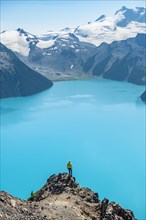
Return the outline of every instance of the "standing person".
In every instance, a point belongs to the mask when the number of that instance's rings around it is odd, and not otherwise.
[[[72,165],[70,160],[67,164],[67,168],[69,172],[70,175],[72,175]]]

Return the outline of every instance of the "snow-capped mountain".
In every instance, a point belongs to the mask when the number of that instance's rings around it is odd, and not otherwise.
[[[146,9],[142,7],[137,7],[133,10],[134,9],[129,9],[124,6],[122,8],[115,13],[115,17],[120,18],[118,19],[117,20],[117,25],[121,27],[125,27],[126,26],[131,22],[136,22],[145,23],[146,21]]]
[[[86,43],[78,41],[80,40],[73,34],[69,33],[67,34],[63,34],[55,37],[52,41],[53,43],[47,47],[48,41],[46,41],[46,45],[43,49],[42,45],[37,46],[30,50],[30,52],[28,58],[28,65],[35,69],[41,73],[45,76],[48,77],[53,80],[57,80],[75,77],[77,78],[81,77],[82,74],[83,76],[82,65],[84,61],[84,60],[88,58],[93,52],[96,48],[96,46],[85,42]]]
[[[107,17],[104,15],[100,16],[95,22],[92,22],[88,24],[80,26],[75,29],[74,34],[78,37],[80,41],[89,42],[94,44],[98,47],[102,42],[111,43],[114,41],[124,40],[128,38],[134,37],[139,33],[146,33],[146,9],[141,7],[138,7],[134,9],[129,9],[123,6],[119,11],[117,11],[113,17]]]
[[[1,59],[0,66],[0,86],[1,84],[0,93],[0,98],[14,97],[19,96],[26,96],[35,94],[49,88],[53,85],[52,82],[41,75],[37,72],[33,70],[20,61],[12,51],[0,43],[0,55]]]
[[[113,17],[107,17],[104,15],[101,16],[93,22],[89,22],[85,25],[79,26],[76,28],[66,28],[58,32],[48,32],[41,36],[41,40],[52,40],[56,37],[61,37],[62,34],[66,34],[71,33],[78,37],[80,41],[94,44],[98,47],[102,42],[111,43],[116,40],[124,40],[131,37],[135,37],[138,33],[145,33],[146,31],[146,9],[142,7],[137,7],[133,9],[129,9],[124,6],[119,10],[117,11]],[[42,41],[38,46],[45,46],[47,45],[42,45]],[[53,41],[50,42],[51,43],[53,44]]]
[[[0,37],[1,39],[1,43],[2,43],[7,47],[13,51],[18,53],[22,55],[23,56],[28,56],[29,54],[30,48],[35,45],[39,42],[36,36],[24,31],[24,30],[19,28],[15,31],[4,31],[2,32]]]
[[[39,36],[36,36],[25,31],[19,28],[15,31],[6,31],[1,33],[1,42],[13,51],[14,51],[18,58],[19,58],[33,69],[38,71],[50,79],[56,80],[85,77],[88,75],[99,75],[93,72],[94,67],[87,71],[86,66],[93,57],[101,50],[101,57],[96,58],[97,66],[98,66],[100,60],[104,59],[105,54],[103,44],[108,49],[108,44],[115,47],[116,51],[120,51],[120,60],[125,59],[125,51],[127,51],[125,44],[127,44],[126,40],[130,38],[136,38],[139,42],[139,46],[133,39],[133,45],[137,44],[136,48],[141,51],[145,50],[145,38],[140,38],[146,31],[146,23],[145,19],[146,15],[146,9],[141,7],[137,7],[134,9],[129,9],[124,6],[114,14],[113,17],[107,17],[104,15],[101,16],[93,22],[88,22],[88,24],[72,28],[68,27],[60,31],[49,31]],[[136,52],[134,55],[134,50],[132,44],[128,44],[128,53],[132,53],[134,57],[136,56],[141,59],[141,54]],[[125,73],[130,75],[133,63],[128,59],[129,65],[127,62],[128,68],[128,72]],[[112,49],[110,49],[108,55],[112,57]],[[119,62],[115,67],[118,73]],[[126,43],[115,43],[115,41],[122,41]],[[143,70],[144,64],[142,61],[141,67]],[[122,45],[126,50],[121,49]],[[136,34],[141,34],[138,38]],[[100,75],[104,76],[103,71]],[[127,80],[126,76],[123,80]],[[112,59],[107,62],[112,62]],[[132,81],[136,84],[135,80]],[[142,85],[143,81],[141,81]]]
[[[49,31],[39,36],[36,36],[27,32],[20,28],[15,31],[5,31],[1,33],[1,42],[9,48],[16,52],[17,52],[24,56],[28,56],[31,47],[36,45],[39,48],[47,48],[52,47],[55,43],[55,39],[61,39],[70,34],[74,34],[81,42],[85,42],[99,46],[102,42],[111,43],[114,41],[124,40],[129,38],[134,37],[139,33],[146,33],[146,9],[142,7],[137,7],[133,9],[129,9],[124,6],[119,10],[117,11],[113,17],[107,17],[104,15],[101,16],[93,22],[88,22],[88,24],[79,26],[75,28],[70,28],[68,27],[60,31],[54,32],[56,31]]]

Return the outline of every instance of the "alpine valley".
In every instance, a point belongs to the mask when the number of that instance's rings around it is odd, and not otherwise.
[[[146,81],[146,59],[145,55],[146,49],[146,9],[142,7],[137,7],[133,9],[129,9],[124,6],[111,17],[101,16],[93,22],[88,22],[88,24],[72,28],[66,28],[57,32],[53,31],[49,31],[39,36],[36,36],[20,28],[14,31],[3,31],[1,34],[1,42],[15,53],[18,58],[34,70],[37,71],[46,77],[54,81],[59,80],[77,79],[93,77],[101,77],[114,80],[126,81],[140,85],[145,85]]]
[[[101,16],[94,21],[75,27],[67,27],[59,31],[49,31],[43,34],[35,35],[26,31],[22,27],[11,31],[5,30],[0,33],[0,81],[1,87],[0,91],[1,135],[0,151],[1,155],[0,168],[0,186],[2,190],[0,194],[0,220],[80,220],[146,220],[145,205],[145,116],[146,93],[145,89],[146,81],[146,9],[142,7],[137,7],[133,9],[129,9],[124,6],[111,17]],[[66,163],[70,160],[73,166],[73,177],[65,172],[67,168]],[[33,18],[39,27],[40,23]],[[45,181],[51,174],[45,185]]]

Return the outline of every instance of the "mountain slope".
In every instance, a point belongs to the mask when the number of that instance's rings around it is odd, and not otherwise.
[[[41,48],[37,47],[37,46],[30,50],[30,52],[27,60],[27,64],[34,68],[38,69],[41,73],[47,77],[50,77],[50,79],[55,80],[61,79],[76,78],[80,78],[84,74],[82,71],[82,65],[85,59],[86,59],[92,54],[96,47],[96,46],[89,43],[86,43],[80,42],[78,38],[73,34],[68,33],[70,34],[66,34],[58,35],[60,36],[54,38],[54,42],[53,45],[52,45],[47,48]]]
[[[129,9],[124,6],[122,8],[115,13],[115,17],[116,16],[121,18],[117,20],[117,25],[121,27],[123,27],[127,26],[130,22],[136,22],[145,23],[146,21],[146,9],[142,7],[137,7],[134,9]]]
[[[145,33],[146,29],[146,9],[142,7],[137,7],[133,9],[129,9],[124,6],[119,10],[111,17],[107,17],[104,15],[101,16],[93,22],[87,22],[89,24],[81,25],[75,28],[66,28],[62,30],[58,31],[49,31],[39,36],[36,36],[27,32],[20,28],[15,31],[5,31],[1,33],[1,42],[9,48],[16,52],[17,52],[24,56],[28,56],[31,47],[35,47],[37,45],[38,48],[48,48],[53,46],[56,38],[61,38],[61,36],[69,34],[73,34],[82,42],[93,44],[97,46],[104,42],[108,43],[112,43],[114,41],[124,40],[129,38],[134,37],[139,33]]]
[[[100,16],[95,22],[91,22],[85,25],[80,26],[75,29],[74,34],[78,37],[80,41],[87,42],[89,42],[98,46],[102,43],[105,42],[109,44],[113,42],[113,41],[117,41],[124,40],[129,38],[134,37],[139,33],[145,33],[146,29],[146,9],[142,7],[138,7],[133,9],[129,9],[123,6],[121,9],[116,12],[114,16],[110,17],[106,17],[105,15]]]
[[[52,86],[52,82],[41,75],[35,71],[31,69],[18,59],[14,53],[10,50],[0,43],[0,54],[1,58],[0,65],[0,81],[1,87],[0,98],[14,97],[19,96],[26,96],[35,94],[51,87]]]
[[[107,198],[102,201],[100,201],[97,193],[93,192],[87,188],[82,188],[76,183],[74,178],[64,172],[63,174],[53,175],[48,179],[46,185],[33,195],[27,202],[11,196],[4,192],[1,192],[0,195],[1,199],[0,200],[1,213],[0,219],[6,220],[9,219],[14,220],[19,219],[24,220],[28,219],[49,220],[99,220],[103,219],[106,220],[112,219],[117,220],[136,220],[131,210],[124,209],[119,205],[114,202],[109,202]]]
[[[16,52],[22,55],[23,56],[28,56],[29,54],[30,48],[36,45],[39,41],[36,36],[29,33],[20,28],[19,28],[15,31],[5,31],[1,33],[1,43],[5,45],[6,47],[10,49],[14,52]]]
[[[37,71],[49,79],[54,80],[58,80],[79,79],[89,77],[98,76],[115,80],[122,80],[142,85],[145,84],[145,52],[146,44],[145,40],[146,24],[145,17],[146,19],[146,9],[142,7],[137,7],[133,9],[129,9],[124,6],[111,17],[101,16],[93,22],[89,22],[88,24],[79,26],[75,28],[66,28],[60,31],[49,31],[41,36],[36,36],[25,31],[19,28],[15,31],[6,31],[1,33],[1,40],[6,46],[14,51],[18,58],[22,60],[27,65],[36,71]],[[134,40],[127,40],[131,38]]]
[[[99,77],[101,77],[114,80],[125,81],[131,82],[137,84],[142,85],[146,84],[146,62],[145,55],[146,51],[145,47],[146,43],[146,35],[144,34],[139,34],[135,37],[137,38],[132,38],[130,39],[117,42],[113,42],[113,43],[109,45],[104,43],[99,46],[96,51],[96,53],[92,56],[84,63],[83,67],[83,71],[84,71],[89,74],[89,73]]]
[[[142,93],[141,98],[141,99],[145,104],[146,102],[146,90]]]

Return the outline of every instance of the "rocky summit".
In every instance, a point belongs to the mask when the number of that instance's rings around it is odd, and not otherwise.
[[[132,212],[132,211],[123,208],[119,205],[114,202],[109,202],[106,198],[102,201],[99,200],[98,194],[94,192],[87,188],[83,188],[78,184],[76,182],[75,178],[65,173],[57,175],[53,175],[48,179],[46,184],[38,191],[31,196],[27,201],[22,200],[14,197],[5,192],[0,192],[0,220],[4,220],[8,219],[13,220],[71,220],[136,220]]]

